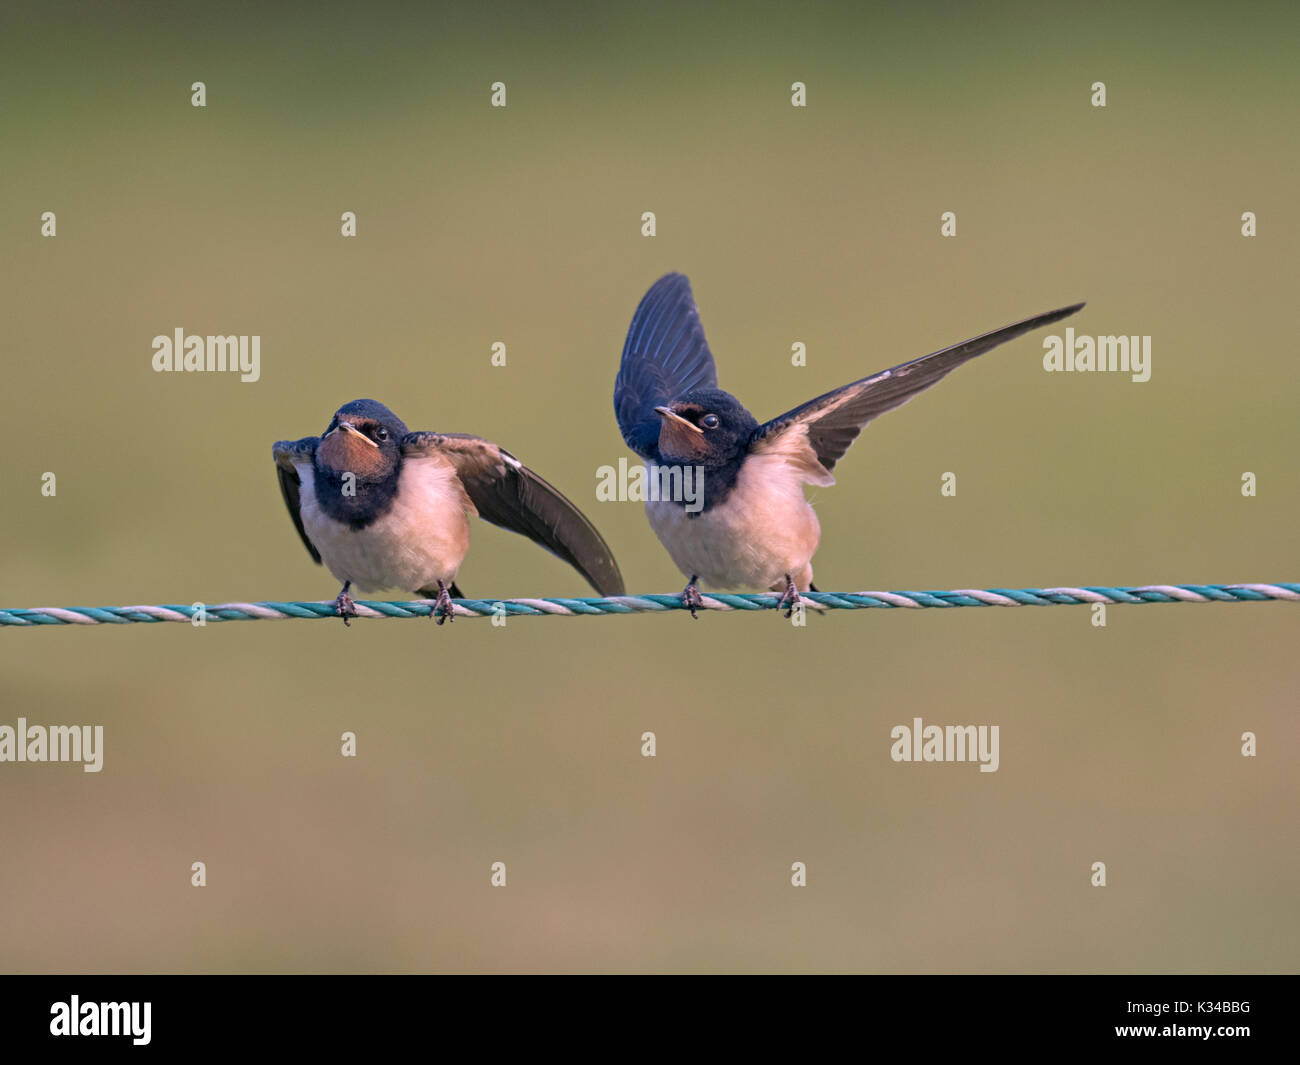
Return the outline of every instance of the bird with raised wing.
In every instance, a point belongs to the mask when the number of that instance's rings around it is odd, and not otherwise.
[[[733,395],[718,388],[717,372],[687,277],[673,272],[658,280],[642,299],[631,322],[614,388],[614,410],[624,440],[648,465],[647,484],[698,484],[692,498],[650,498],[646,504],[648,522],[688,582],[682,599],[693,615],[701,604],[700,581],[713,588],[779,591],[788,618],[801,591],[814,590],[812,560],[821,538],[817,514],[804,496],[803,485],[834,485],[833,469],[865,426],[875,418],[902,405],[964,363],[1010,340],[1078,312],[1082,302],[1041,314],[857,380],[800,405],[761,425]]]

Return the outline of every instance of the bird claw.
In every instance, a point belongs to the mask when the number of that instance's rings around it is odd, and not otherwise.
[[[797,588],[791,577],[786,575],[786,586],[782,597],[777,606],[778,610],[785,610],[785,619],[791,619],[793,611],[800,598]]]
[[[354,601],[350,595],[345,590],[340,592],[335,601],[335,608],[336,612],[343,620],[346,627],[350,627],[350,623],[349,619],[358,615],[356,610]]]
[[[704,605],[702,596],[697,585],[698,578],[693,577],[682,593],[682,605],[689,610],[693,619],[697,619],[697,609],[703,609]]]
[[[441,625],[445,622],[454,620],[454,610],[450,593],[444,582],[439,581],[439,592],[430,616],[436,619],[436,624]]]

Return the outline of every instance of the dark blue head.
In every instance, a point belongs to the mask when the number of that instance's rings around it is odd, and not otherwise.
[[[698,389],[687,393],[668,404],[655,408],[661,419],[658,448],[661,461],[703,466],[707,469],[718,469],[738,463],[746,452],[752,435],[758,426],[757,421],[735,397],[719,389]]]
[[[336,411],[325,435],[337,427],[341,419],[358,426],[362,423],[376,427],[383,426],[391,436],[399,438],[408,434],[408,428],[396,415],[383,404],[371,399],[358,399],[345,404]]]
[[[370,399],[360,399],[342,406],[334,415],[317,450],[318,465],[332,471],[352,473],[357,480],[372,483],[384,480],[395,475],[400,464],[400,442],[409,431],[404,423],[384,405]]]
[[[316,494],[322,506],[333,518],[361,527],[388,510],[395,495],[401,468],[401,441],[409,431],[404,423],[384,405],[370,399],[359,399],[344,405],[335,413],[316,450]]]

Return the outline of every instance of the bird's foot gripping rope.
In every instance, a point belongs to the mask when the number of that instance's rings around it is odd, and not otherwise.
[[[798,600],[807,607],[819,610],[849,610],[891,608],[1006,607],[1059,605],[1300,601],[1300,582],[1160,585],[1132,587],[1074,587],[932,591],[871,591],[851,593],[802,592]],[[180,605],[173,604],[113,607],[0,608],[0,626],[87,625],[136,623],[308,619],[338,619],[336,600],[321,601],[275,601]],[[451,599],[455,616],[478,617],[630,614],[692,609],[678,593],[594,598]],[[426,618],[440,606],[436,599],[408,601],[354,601],[355,618]],[[763,611],[783,608],[781,594],[729,594],[703,594],[695,608],[712,611]]]

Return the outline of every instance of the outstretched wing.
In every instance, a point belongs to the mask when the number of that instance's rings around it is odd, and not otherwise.
[[[317,564],[321,564],[321,556],[305,531],[300,512],[300,493],[301,481],[294,462],[310,465],[314,462],[315,451],[320,442],[318,437],[309,437],[296,441],[281,441],[273,444],[273,454],[276,464],[280,489],[294,526],[312,558]]]
[[[471,435],[415,432],[401,439],[403,457],[440,456],[453,464],[466,492],[482,518],[493,524],[524,535],[576,569],[603,596],[624,595],[623,579],[610,549],[589,520],[567,498],[505,450],[484,439]]]
[[[805,403],[760,426],[751,438],[750,451],[797,447],[803,437],[832,483],[828,474],[863,429],[874,418],[896,408],[933,385],[957,367],[1003,343],[1073,314],[1085,305],[1080,303],[1042,314],[918,358],[847,385]]]
[[[630,448],[646,458],[654,458],[661,421],[653,409],[697,388],[717,388],[717,374],[687,277],[672,272],[658,280],[643,297],[634,315],[625,344],[614,390],[615,412],[622,435]]]

